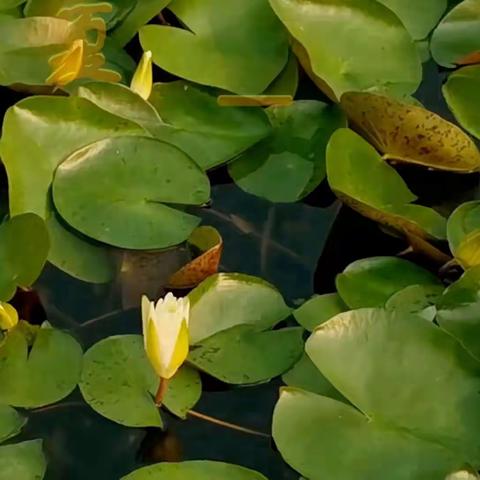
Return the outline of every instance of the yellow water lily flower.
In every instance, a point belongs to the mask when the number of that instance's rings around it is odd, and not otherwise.
[[[150,51],[144,52],[144,53],[132,79],[130,89],[139,95],[145,100],[148,100],[151,94],[153,86],[152,56],[152,52]]]
[[[142,314],[144,342],[147,355],[157,375],[164,380],[170,380],[187,358],[189,350],[189,336],[188,327],[190,306],[188,298],[177,298],[169,292],[164,298],[159,300],[156,305],[145,296],[142,299]]]
[[[79,75],[84,63],[85,47],[85,41],[82,39],[78,39],[73,42],[69,49],[51,58],[49,62],[53,70],[53,72],[46,81],[47,85],[63,86],[67,85],[76,79]]]
[[[17,310],[11,305],[7,303],[0,302],[0,331],[6,331],[10,330],[16,326],[19,322],[19,318]]]

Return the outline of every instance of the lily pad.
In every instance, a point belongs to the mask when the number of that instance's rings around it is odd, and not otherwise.
[[[459,128],[436,114],[427,110],[422,107],[384,96],[370,93],[356,93],[352,92],[342,96],[341,103],[349,118],[355,126],[377,149],[383,155],[383,159],[398,162],[415,164],[433,168],[461,173],[468,173],[480,170],[480,153],[472,139]]]
[[[340,109],[314,100],[295,101],[291,106],[270,107],[266,110],[273,128],[272,134],[264,140],[245,152],[229,166],[229,172],[238,186],[247,192],[267,199],[273,202],[294,202],[309,194],[319,185],[326,175],[325,154],[327,144],[333,132],[338,128],[346,126],[346,121]]]
[[[431,41],[431,49],[433,57],[437,63],[443,66],[451,68],[457,65],[476,63],[480,62],[480,40],[478,33],[480,26],[480,0],[465,0],[453,8],[444,18],[433,33]]]
[[[142,468],[122,478],[122,480],[201,480],[224,480],[227,478],[230,480],[268,480],[264,476],[252,470],[239,466],[224,463],[208,461],[190,461],[179,463],[162,463]]]
[[[218,270],[223,250],[223,240],[220,234],[215,228],[207,226],[201,226],[194,230],[188,241],[190,248],[201,253],[196,257],[169,278],[168,284],[169,288],[178,289],[186,289],[193,288],[210,276],[216,274]]]
[[[163,69],[179,77],[205,85],[214,86],[239,94],[258,94],[264,91],[283,69],[288,60],[288,37],[281,23],[269,7],[268,0],[243,0],[232,8],[232,3],[221,0],[173,0],[168,6],[185,27],[184,29],[167,26],[147,25],[140,30],[140,39],[143,49],[152,51],[154,62]]]
[[[57,168],[53,185],[53,195],[55,206],[60,214],[70,225],[86,235],[104,243],[124,248],[137,249],[159,249],[176,245],[186,240],[201,220],[172,206],[200,205],[208,201],[210,196],[210,185],[207,177],[183,152],[171,145],[151,138],[126,136],[103,140],[92,144],[74,153]]]
[[[78,149],[101,139],[122,135],[144,135],[145,131],[136,124],[115,116],[97,107],[87,100],[76,97],[47,97],[40,96],[24,99],[8,110],[3,123],[3,133],[0,145],[1,156],[7,171],[9,182],[9,198],[10,212],[12,216],[32,211],[48,221],[53,214],[51,201],[50,188],[56,168],[65,158]],[[111,274],[109,252],[93,248],[91,243],[79,236],[73,241],[70,233],[54,219],[48,222],[53,224],[52,245],[49,258],[55,265],[80,279],[101,282]],[[91,261],[92,257],[104,259],[96,264]],[[72,243],[76,244],[75,248],[70,248]],[[100,270],[100,264],[106,267]]]
[[[303,351],[303,329],[298,327],[260,332],[250,325],[238,325],[227,330],[222,331],[208,338],[197,343],[188,357],[188,361],[196,367],[205,372],[226,383],[239,385],[265,382],[280,375],[289,369],[300,357]]]
[[[23,287],[30,287],[39,276],[46,262],[50,246],[49,235],[44,221],[38,216],[34,214],[23,214],[12,218],[0,225],[0,263],[2,267],[0,271],[0,300],[7,301],[13,297],[18,286]],[[31,238],[36,239],[33,243]]]
[[[182,81],[176,81],[169,83],[159,83],[154,85],[149,101],[156,109],[164,124],[159,126],[155,132],[156,137],[162,140],[175,145],[187,153],[199,166],[205,170],[218,166],[230,160],[267,136],[272,131],[267,116],[261,108],[221,107],[217,102],[217,95],[213,92]]]
[[[448,239],[451,250],[458,262],[466,269],[480,264],[480,201],[471,201],[461,205],[453,212],[448,221]]]
[[[290,310],[280,293],[270,284],[259,278],[241,274],[230,273],[213,275],[198,286],[188,296],[191,308],[189,329],[191,345],[195,345],[219,332],[238,325],[251,325],[259,331],[271,328],[290,315]]]
[[[14,409],[8,406],[4,405],[0,405],[0,443],[18,434],[26,423],[27,419],[21,415]]]
[[[131,427],[163,427],[159,409],[155,405],[154,397],[158,388],[159,380],[149,362],[145,353],[143,338],[139,335],[112,336],[97,343],[86,352],[80,387],[84,399],[97,413],[119,424]],[[183,367],[172,380],[164,400],[164,405],[176,415],[184,417],[187,411],[194,406],[200,397],[201,385],[198,374],[187,367]]]
[[[350,478],[363,479],[382,478],[387,470],[389,480],[435,480],[461,469],[467,464],[478,465],[480,446],[476,433],[480,420],[477,403],[480,380],[480,366],[451,336],[433,324],[425,321],[417,316],[377,309],[362,309],[339,315],[316,330],[307,342],[306,351],[316,366],[326,377],[356,408],[337,401],[300,390],[288,388],[283,391],[274,413],[273,432],[275,441],[286,461],[303,475],[312,480],[327,478],[345,479]],[[294,432],[302,431],[301,440]]]
[[[450,109],[461,126],[474,136],[480,139],[480,65],[462,68],[451,74],[443,88],[443,93]]]
[[[384,5],[394,12],[400,19],[415,40],[421,40],[427,37],[432,30],[438,23],[443,15],[447,7],[447,0],[423,0],[421,3],[416,0],[378,0]]]
[[[411,262],[395,257],[373,257],[356,261],[349,265],[336,279],[337,290],[345,303],[352,309],[367,307],[383,307],[392,295],[411,285],[419,285],[431,287],[440,286],[440,282],[433,274]]]
[[[43,444],[42,440],[35,440],[11,445],[0,447],[0,480],[43,480],[47,467],[47,462],[43,452]]]
[[[26,332],[22,329],[17,327],[8,334],[0,347],[0,383],[3,387],[0,391],[0,402],[17,407],[30,408],[40,407],[60,401],[71,393],[75,388],[79,379],[82,366],[82,349],[76,340],[66,333],[50,328],[40,328],[30,348]]]
[[[297,60],[293,52],[290,52],[287,63],[276,79],[268,86],[263,95],[290,95],[293,99],[295,96],[298,88],[299,78],[299,69]]]
[[[446,235],[446,219],[432,209],[411,203],[418,199],[408,188],[401,176],[390,165],[386,164],[382,158],[372,146],[351,130],[345,129],[339,129],[332,136],[327,148],[327,173],[330,186],[340,199],[352,208],[367,217],[399,232],[407,236],[412,234],[421,238],[433,238],[444,239]]]
[[[338,293],[331,293],[333,294],[316,295],[307,301],[292,313],[293,314],[298,323],[303,326],[306,330],[311,331],[315,330],[315,328],[329,320],[338,314],[346,311],[349,309]]]
[[[416,90],[421,80],[421,62],[413,40],[397,16],[385,6],[374,0],[340,0],[333,2],[329,0],[317,0],[306,3],[302,0],[270,0],[271,6],[290,32],[294,39],[302,45],[313,74],[325,82],[328,89],[338,98],[345,92],[366,90],[375,87],[386,87],[393,92],[401,94],[411,94]],[[299,61],[305,65],[305,57]]]
[[[474,357],[480,360],[480,265],[466,271],[462,277],[456,282],[446,289],[438,304],[438,311],[437,320],[440,326],[457,338]]]

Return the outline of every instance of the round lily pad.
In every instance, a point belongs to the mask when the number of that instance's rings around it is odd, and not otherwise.
[[[31,348],[22,328],[18,327],[8,333],[4,341],[0,346],[0,383],[2,387],[0,391],[0,403],[11,405],[16,407],[31,408],[41,407],[60,401],[71,393],[75,388],[79,379],[82,366],[82,349],[76,340],[66,333],[50,328],[41,328],[37,332]]]
[[[47,467],[47,462],[43,450],[43,444],[42,440],[34,440],[0,447],[0,480],[43,480]]]
[[[0,443],[18,434],[26,422],[26,418],[22,416],[14,409],[8,406],[4,405],[0,405]]]
[[[57,168],[53,185],[53,195],[55,206],[63,218],[72,226],[84,234],[102,242],[123,248],[140,249],[159,249],[176,245],[187,239],[201,220],[174,206],[200,205],[208,201],[210,194],[210,185],[207,177],[192,160],[174,146],[147,137],[119,137],[99,141],[74,153]]]

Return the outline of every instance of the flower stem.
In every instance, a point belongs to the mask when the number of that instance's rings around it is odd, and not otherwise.
[[[197,412],[193,410],[189,410],[188,415],[220,426],[244,433],[248,434],[262,437],[266,438],[270,438],[270,435],[262,432],[247,428],[231,423]]]
[[[161,377],[160,382],[155,398],[155,402],[157,406],[157,407],[161,407],[166,393],[167,392],[170,380],[162,378]]]

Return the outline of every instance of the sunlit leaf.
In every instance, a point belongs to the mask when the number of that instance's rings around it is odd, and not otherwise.
[[[70,225],[84,234],[99,241],[119,247],[135,249],[159,249],[176,245],[186,240],[201,220],[173,206],[201,205],[210,199],[210,185],[207,177],[186,154],[171,145],[151,138],[127,136],[103,140],[92,144],[72,154],[57,168],[53,185],[53,196],[56,209]]]
[[[451,74],[443,88],[443,93],[450,109],[459,123],[464,128],[473,135],[480,139],[480,65],[462,68]]]
[[[466,269],[473,266],[480,265],[480,201],[471,201],[461,205],[453,212],[448,221],[448,239],[451,250],[458,262]]]
[[[28,213],[14,217],[0,225],[0,262],[1,266],[0,273],[0,300],[5,301],[12,299],[18,286],[23,287],[30,287],[39,276],[46,262],[50,246],[49,235],[44,220],[35,214]]]
[[[202,169],[207,170],[230,160],[268,135],[271,129],[267,116],[261,108],[224,107],[218,106],[216,93],[195,86],[182,81],[155,84],[149,101],[155,107],[164,123],[155,132],[155,137],[175,145],[187,153]]]
[[[187,241],[191,249],[199,253],[197,256],[168,279],[168,287],[176,289],[186,289],[195,287],[210,276],[216,274],[218,270],[223,250],[223,240],[219,233],[215,228],[207,226],[201,226],[194,230],[192,234]]]
[[[187,360],[196,367],[222,381],[231,384],[253,384],[267,381],[284,373],[299,359],[303,351],[303,329],[296,327],[260,332],[250,325],[238,325],[227,330],[222,331],[208,338],[196,343]]]
[[[288,55],[288,46],[287,35],[282,25],[270,8],[267,0],[244,0],[240,3],[230,0],[174,0],[167,6],[181,21],[185,29],[168,26],[147,25],[140,30],[140,38],[143,49],[152,51],[154,62],[165,70],[175,75],[201,84],[218,87],[239,94],[258,94],[264,91],[285,66]]]
[[[189,328],[190,332],[190,342],[194,345],[222,331],[238,325],[251,325],[259,331],[271,328],[287,317],[291,313],[281,294],[270,284],[259,278],[241,274],[219,274],[212,276],[203,282],[188,295],[191,307]]]
[[[447,67],[453,67],[460,64],[480,63],[480,38],[478,34],[480,26],[480,0],[464,0],[446,15],[434,32],[431,41],[431,49],[433,57],[438,64]]]
[[[414,105],[381,95],[351,92],[342,96],[341,103],[351,121],[383,155],[384,160],[388,160],[416,164],[434,168],[462,173],[467,173],[480,170],[480,153],[471,138],[456,126],[437,115],[419,106]]]
[[[76,386],[79,379],[82,365],[82,349],[76,340],[66,333],[50,328],[43,328],[39,329],[34,340],[33,345],[29,345],[29,338],[24,329],[18,327],[9,333],[4,341],[0,346],[0,383],[3,387],[0,391],[0,402],[18,407],[29,408],[35,408],[51,404],[61,400],[71,393]]]
[[[27,419],[21,415],[14,409],[8,406],[4,405],[0,405],[0,443],[18,434],[26,423]]]
[[[312,73],[326,83],[329,90],[338,98],[345,92],[366,90],[373,87],[386,86],[393,92],[409,94],[416,90],[421,80],[421,63],[414,42],[396,15],[375,0],[338,0],[334,2],[330,0],[316,0],[306,3],[302,0],[270,0],[273,9],[294,37],[304,48],[303,56],[300,60],[304,67],[310,62]]]
[[[206,461],[191,461],[180,463],[162,463],[142,468],[122,478],[122,480],[201,480],[224,480],[228,478],[230,480],[268,480],[264,476],[252,470],[239,466],[216,462]]]
[[[294,202],[312,192],[326,176],[325,159],[326,146],[333,132],[338,128],[346,126],[345,118],[338,107],[311,100],[296,102],[290,106],[271,107],[266,110],[273,128],[272,134],[260,143],[245,152],[229,166],[229,173],[235,181],[243,190],[274,202]]]
[[[392,295],[411,285],[420,285],[432,288],[440,286],[440,282],[433,274],[411,262],[395,257],[373,257],[356,261],[349,265],[336,279],[337,289],[343,301],[352,309],[367,307],[383,307]]]
[[[406,235],[414,235],[421,238],[433,238],[444,239],[446,235],[446,219],[432,209],[415,204],[416,197],[408,188],[401,176],[389,165],[382,158],[372,146],[351,130],[345,129],[339,129],[332,136],[327,148],[327,171],[329,184],[338,197],[352,208],[367,217]]]
[[[0,447],[0,480],[43,480],[47,467],[47,462],[43,450],[43,444],[42,440],[34,440]]]
[[[348,307],[337,292],[331,294],[317,295],[308,300],[301,306],[293,312],[294,318],[307,330],[312,332],[315,328],[329,320],[338,314],[347,311]]]

